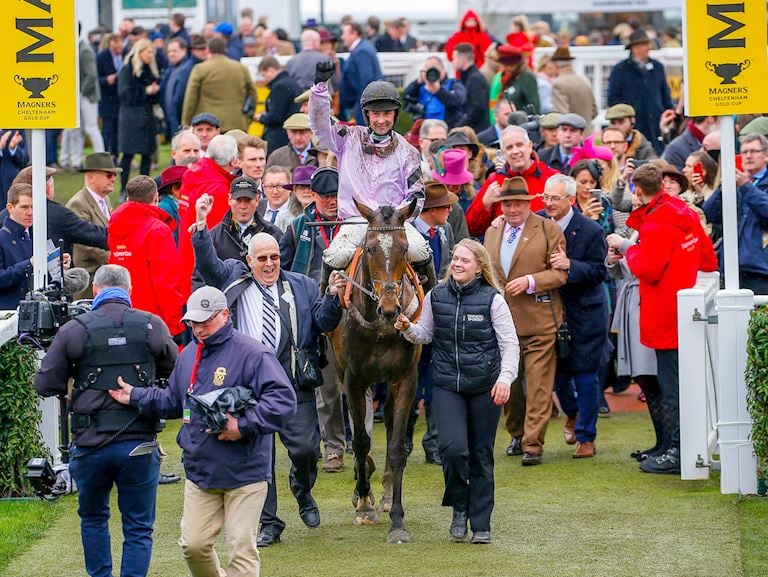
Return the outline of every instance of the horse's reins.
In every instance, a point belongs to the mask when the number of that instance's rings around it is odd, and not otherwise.
[[[358,289],[364,294],[371,298],[374,302],[378,302],[379,298],[375,293],[367,289],[347,275],[347,274],[339,269],[338,273],[343,279]]]

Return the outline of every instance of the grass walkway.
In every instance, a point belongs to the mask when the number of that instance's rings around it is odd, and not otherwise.
[[[580,462],[569,458],[572,450],[560,442],[561,419],[553,421],[543,467],[521,468],[519,461],[502,455],[507,438],[500,433],[497,444],[496,503],[493,520],[494,543],[487,547],[450,543],[447,532],[451,511],[440,506],[442,483],[440,468],[425,464],[418,448],[405,473],[406,523],[414,542],[406,546],[386,546],[387,517],[374,527],[353,527],[350,499],[353,483],[350,467],[338,475],[320,474],[315,492],[321,511],[323,527],[309,531],[301,523],[287,487],[288,457],[279,450],[278,467],[282,517],[288,522],[282,544],[262,551],[262,575],[272,577],[321,576],[438,576],[603,577],[762,577],[768,574],[768,561],[764,545],[768,536],[768,500],[746,499],[720,495],[717,478],[704,482],[683,482],[674,477],[643,475],[625,455],[650,441],[646,414],[616,414],[599,422],[598,457]],[[75,498],[69,497],[56,504],[60,517],[40,540],[0,571],[3,577],[58,577],[62,575],[84,575]],[[163,577],[188,575],[177,544],[182,500],[182,484],[159,488],[155,549],[150,575]],[[162,468],[182,472],[173,436],[178,425],[174,423],[162,437],[172,456]],[[377,463],[383,463],[383,427],[377,424],[375,434]],[[119,522],[113,517],[115,560],[119,563]],[[381,492],[378,473],[373,476],[377,499]]]

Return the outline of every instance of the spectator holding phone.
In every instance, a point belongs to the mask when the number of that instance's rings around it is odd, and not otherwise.
[[[610,201],[598,187],[602,173],[602,168],[597,160],[581,160],[574,165],[570,174],[576,181],[576,200],[574,208],[599,224],[606,235],[614,232],[612,213],[613,209]]]
[[[699,150],[690,154],[687,159],[683,168],[683,173],[687,178],[694,197],[694,201],[697,205],[701,204],[711,196],[717,186],[718,174],[718,165],[706,151]]]

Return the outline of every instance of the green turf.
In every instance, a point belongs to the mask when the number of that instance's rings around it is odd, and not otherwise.
[[[4,574],[4,570],[12,558],[17,557],[29,547],[31,543],[43,536],[53,524],[65,508],[54,502],[49,502],[34,500],[0,500],[0,575]]]
[[[417,448],[405,473],[406,524],[414,541],[411,545],[391,546],[384,544],[389,521],[384,515],[374,527],[353,527],[350,497],[354,484],[349,466],[339,475],[320,474],[314,493],[321,509],[322,527],[313,531],[302,526],[287,487],[288,460],[283,450],[278,451],[280,510],[288,525],[280,545],[261,551],[263,575],[273,577],[319,576],[421,576],[625,577],[764,577],[768,572],[764,546],[768,532],[768,500],[720,496],[717,477],[705,482],[684,482],[674,477],[642,474],[626,455],[631,450],[650,443],[650,427],[645,414],[617,414],[599,422],[598,455],[594,460],[572,460],[572,448],[561,443],[562,418],[553,421],[542,467],[521,468],[519,459],[503,456],[507,438],[500,432],[497,443],[496,506],[492,520],[494,543],[486,547],[450,543],[447,532],[451,511],[441,507],[442,477],[439,467],[424,464],[422,451]],[[61,500],[61,516],[51,530],[0,573],[3,577],[83,575],[75,498]],[[182,484],[160,487],[152,576],[187,575],[177,542],[182,502]],[[178,425],[173,422],[162,438],[170,456],[162,469],[182,472],[173,438]],[[378,465],[383,465],[383,427],[375,425],[375,454]],[[117,510],[113,509],[113,545],[117,567],[120,541]],[[381,494],[379,470],[374,476],[376,498]],[[219,552],[226,557],[220,541]]]

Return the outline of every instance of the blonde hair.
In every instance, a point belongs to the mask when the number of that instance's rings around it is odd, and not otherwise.
[[[126,63],[130,63],[134,77],[141,77],[142,69],[144,64],[140,57],[140,53],[149,47],[154,48],[153,42],[145,38],[142,38],[135,43],[126,57]],[[154,57],[148,65],[152,74],[158,79],[160,76],[156,60]]]
[[[499,283],[494,274],[489,253],[483,245],[477,241],[469,238],[465,238],[455,244],[452,253],[455,253],[456,249],[460,247],[467,248],[473,255],[481,270],[480,274],[488,285],[501,292]],[[447,281],[451,275],[450,266],[442,280]]]

